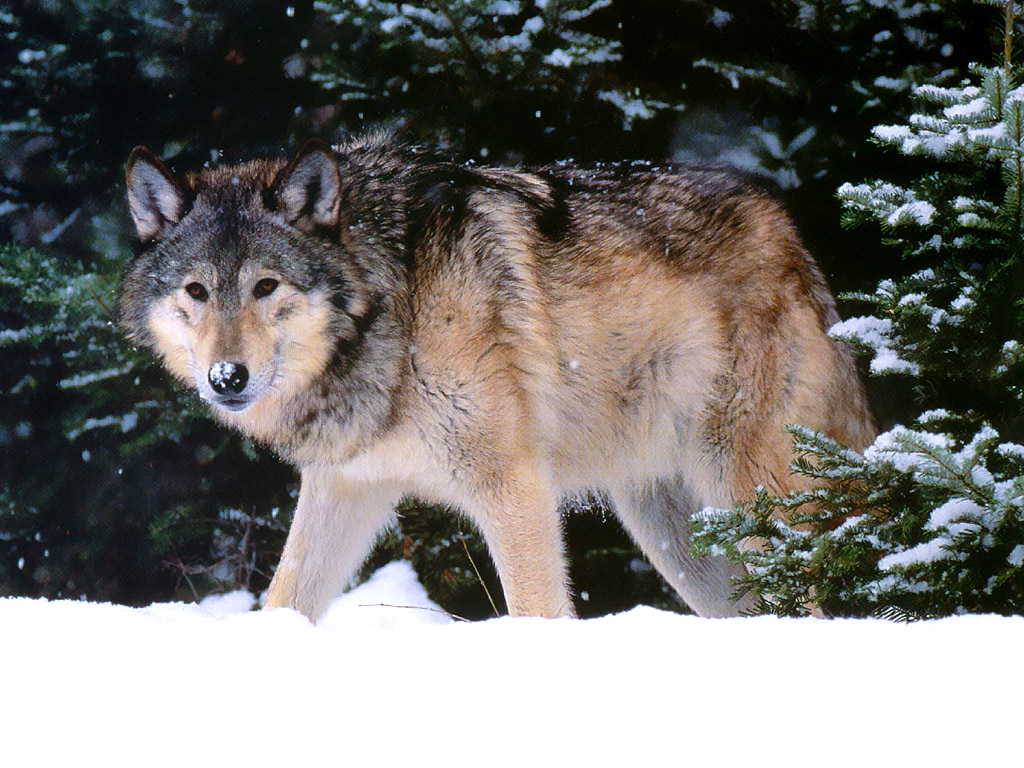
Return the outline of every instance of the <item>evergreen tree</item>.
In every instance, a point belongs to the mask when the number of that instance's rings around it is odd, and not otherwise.
[[[110,599],[133,603],[150,601],[172,590],[184,596],[219,588],[250,585],[254,576],[267,573],[282,542],[283,527],[276,510],[292,503],[282,482],[286,476],[269,457],[241,441],[221,434],[188,396],[172,385],[156,364],[124,344],[115,328],[112,302],[118,269],[100,271],[13,245],[0,246],[0,306],[15,308],[4,313],[0,341],[0,436],[5,481],[0,491],[0,593]],[[251,464],[247,483],[220,473]]]
[[[805,428],[793,427],[798,457],[794,470],[819,482],[817,489],[775,498],[762,491],[748,509],[703,512],[699,517],[698,548],[746,563],[750,574],[739,587],[760,597],[763,610],[786,614],[803,613],[814,600],[830,613],[919,617],[974,611],[1019,613],[1024,609],[1024,447],[1017,442],[1024,438],[1024,215],[1024,92],[1011,56],[1020,10],[1016,3],[1002,3],[1005,25],[1002,65],[972,67],[971,76],[955,86],[922,85],[914,90],[923,107],[903,125],[877,126],[874,139],[920,161],[921,169],[907,184],[882,180],[839,187],[850,223],[875,221],[913,269],[908,276],[883,280],[874,292],[850,294],[846,298],[867,303],[874,313],[839,323],[830,333],[871,354],[870,373],[909,381],[913,399],[908,426],[894,425],[861,455]],[[762,546],[742,547],[742,541],[755,536]]]
[[[905,174],[881,148],[863,139],[874,125],[903,118],[912,89],[924,83],[955,85],[970,62],[989,56],[990,13],[972,0],[944,0],[940,2],[836,0],[792,0],[764,2],[728,0],[714,3],[697,47],[680,52],[695,61],[686,79],[686,109],[679,117],[677,156],[700,163],[714,158],[769,179],[779,186],[800,227],[802,235],[836,290],[872,287],[882,275],[893,275],[890,261],[867,227],[841,234],[838,222],[843,209],[833,193],[841,181],[874,173]]]
[[[716,73],[733,89],[745,94],[744,103],[749,105],[749,120],[719,151],[726,161],[771,177],[783,188],[799,187],[863,163],[863,150],[851,141],[856,135],[850,128],[866,130],[876,120],[897,114],[912,89],[925,82],[945,82],[956,77],[956,64],[977,45],[976,24],[983,21],[972,0],[924,3],[913,0],[893,0],[883,3],[870,0],[793,0],[777,3],[723,3],[710,21],[723,32],[713,55],[695,60],[695,70]],[[759,34],[772,37],[772,46],[749,45]]]
[[[593,30],[612,5],[611,0],[526,1],[516,0],[458,0],[447,3],[319,0],[313,6],[329,20],[330,34],[314,39],[305,52],[312,80],[322,86],[340,110],[370,124],[394,122],[396,114],[413,133],[462,150],[473,158],[492,162],[527,157],[533,162],[595,153],[594,139],[599,136],[604,148],[629,146],[631,128],[671,107],[669,101],[656,99],[623,81],[619,67],[622,44]]]

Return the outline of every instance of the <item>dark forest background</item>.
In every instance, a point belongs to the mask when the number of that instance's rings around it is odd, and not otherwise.
[[[146,143],[177,171],[256,156],[289,154],[313,135],[333,141],[369,128],[386,127],[476,162],[530,164],[568,158],[584,161],[639,159],[730,163],[776,187],[837,292],[871,290],[881,278],[909,273],[877,226],[844,229],[836,190],[844,181],[911,178],[910,162],[872,143],[871,127],[904,120],[913,109],[912,88],[925,82],[959,84],[973,62],[997,62],[1005,32],[997,13],[973,2],[877,3],[842,0],[667,0],[595,2],[508,2],[461,0],[433,3],[158,0],[95,3],[35,0],[0,5],[0,595],[63,597],[142,604],[240,587],[260,592],[269,582],[296,496],[296,474],[265,451],[217,427],[154,363],[122,342],[113,323],[117,276],[133,250],[123,186],[123,163],[133,146]],[[409,503],[400,526],[378,549],[369,566],[400,556],[410,558],[434,598],[456,614],[477,618],[493,612],[484,587],[500,596],[486,553],[472,529],[442,512]],[[641,603],[680,607],[597,500],[575,502],[591,511],[566,518],[572,573],[582,615],[597,615]],[[913,396],[905,381],[872,380],[870,396],[883,426],[899,419]]]

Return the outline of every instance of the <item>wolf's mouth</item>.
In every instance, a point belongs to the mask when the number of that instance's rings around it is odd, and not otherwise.
[[[216,406],[232,412],[240,412],[245,410],[254,402],[254,398],[224,397],[213,397],[210,402]]]
[[[251,394],[247,392],[243,394],[220,394],[212,392],[203,387],[198,387],[200,396],[207,404],[217,409],[234,413],[242,412],[252,406],[259,398],[255,392]]]

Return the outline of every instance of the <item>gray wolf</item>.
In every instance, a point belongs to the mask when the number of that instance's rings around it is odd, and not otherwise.
[[[271,447],[299,467],[302,490],[266,605],[293,607],[315,620],[354,575],[402,498],[410,495],[452,507],[478,525],[494,561],[511,615],[573,615],[560,526],[559,500],[578,491],[602,491],[645,555],[696,614],[730,616],[745,607],[729,599],[738,567],[722,559],[694,557],[688,546],[690,514],[709,504],[721,508],[752,496],[758,484],[778,492],[800,486],[789,471],[791,444],[783,425],[803,423],[861,450],[874,434],[864,394],[848,350],[825,334],[838,317],[825,281],[781,206],[758,188],[722,170],[626,163],[583,168],[566,163],[532,170],[476,167],[377,134],[334,148],[314,139],[289,161],[263,160],[176,177],[144,147],[133,151],[127,165],[127,199],[141,246],[122,277],[119,318],[130,339],[154,351],[172,373],[200,394],[218,420]]]

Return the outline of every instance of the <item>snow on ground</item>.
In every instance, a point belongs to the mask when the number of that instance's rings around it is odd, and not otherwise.
[[[209,599],[198,605],[161,604],[140,610],[106,604],[12,598],[0,600],[0,766],[316,766],[325,765],[468,766],[631,765],[986,766],[1021,764],[1024,618],[972,616],[906,625],[878,621],[757,618],[707,620],[640,607],[623,614],[584,621],[504,618],[470,624],[453,622],[431,604],[408,565],[396,562],[379,571],[368,583],[339,598],[316,627],[291,610],[249,612],[251,598],[241,593]]]

